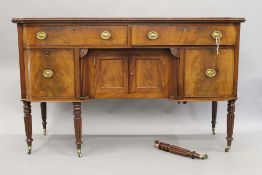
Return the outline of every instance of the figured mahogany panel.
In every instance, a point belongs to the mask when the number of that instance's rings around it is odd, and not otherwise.
[[[166,74],[165,76],[166,70],[167,72],[165,63],[167,58],[166,53],[166,52],[147,50],[144,50],[140,51],[136,51],[131,53],[130,60],[130,70],[129,74],[130,80],[129,79],[130,85],[130,92],[157,92],[162,93],[165,87],[166,88],[167,87]]]
[[[45,45],[100,45],[104,46],[115,45],[127,45],[127,26],[85,26],[78,25],[74,26],[28,26],[24,27],[24,31],[23,36],[24,44],[25,46],[36,45],[44,46]],[[111,33],[111,37],[108,39],[103,39],[100,35],[103,31],[107,31]],[[36,34],[39,32],[46,32],[46,38],[42,40],[37,39]]]
[[[171,94],[175,94],[176,88],[172,82],[178,80],[173,74],[173,68],[176,69],[172,64],[175,59],[171,54],[169,49],[157,49],[153,50],[149,49],[116,49],[112,50],[96,49],[90,49],[88,56],[86,59],[83,73],[84,75],[84,88],[83,95],[87,95],[91,98],[168,98]]]
[[[136,25],[131,27],[132,31],[131,44],[134,45],[216,45],[215,39],[211,36],[214,31],[218,31],[222,32],[223,36],[221,39],[221,45],[234,45],[236,42],[236,33],[237,31],[235,25],[231,24],[223,25],[216,24],[212,25],[206,24],[178,24],[174,25]],[[147,33],[151,31],[154,31],[158,33],[157,39],[149,39]]]
[[[105,51],[97,52],[95,55],[93,59],[94,59],[95,72],[94,71],[95,81],[95,92],[98,93],[114,92],[115,93],[127,93],[128,91],[128,55],[124,52],[118,51],[120,52],[114,51],[107,51],[103,50]]]
[[[53,98],[74,98],[75,94],[75,78],[74,74],[75,68],[74,69],[75,64],[74,59],[74,50],[70,49],[29,49],[24,51],[25,65],[26,86],[27,98],[44,98],[42,99],[48,98],[52,99]],[[51,70],[54,74],[49,78],[44,76],[44,71],[47,70]],[[49,71],[49,76],[51,72]]]
[[[229,48],[227,49],[220,49],[217,56],[215,49],[203,49],[185,49],[184,57],[182,61],[181,68],[184,72],[183,79],[183,96],[186,97],[233,97],[233,88],[234,80],[233,82],[234,74],[234,50]],[[208,77],[206,74],[207,69],[215,70],[215,75],[212,77]]]

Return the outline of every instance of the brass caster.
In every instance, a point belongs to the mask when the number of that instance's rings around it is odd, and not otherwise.
[[[225,148],[225,152],[229,152],[230,148],[230,146],[227,146],[227,148]]]
[[[214,136],[215,134],[215,128],[212,128],[212,132]]]
[[[206,154],[202,154],[198,157],[203,160],[208,158],[208,155]]]
[[[47,134],[47,133],[46,129],[43,129],[44,136],[48,135]]]
[[[27,152],[30,156],[32,148],[31,146],[30,146],[28,146],[28,152]]]
[[[81,150],[82,149],[77,149],[77,154],[80,159],[82,157]]]

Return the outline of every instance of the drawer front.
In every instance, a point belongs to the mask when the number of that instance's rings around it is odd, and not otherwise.
[[[24,27],[23,36],[24,46],[31,45],[92,45],[96,46],[99,45],[103,46],[112,45],[119,46],[123,45],[127,45],[127,26],[42,26],[38,27],[32,26]]]
[[[74,58],[74,51],[71,49],[50,49],[46,50],[40,49],[32,49],[30,50],[25,50],[24,54],[25,60],[25,67],[26,87],[27,97],[32,98],[74,98],[75,94],[75,85],[74,70],[75,72],[74,65],[75,65]]]
[[[222,45],[234,45],[236,42],[236,29],[235,25],[216,25],[194,24],[190,25],[176,24],[178,25],[162,26],[154,26],[156,25],[148,26],[141,26],[143,25],[132,26],[132,42],[131,40],[132,45],[216,45],[216,40],[212,36],[213,31],[219,31],[223,34],[220,43]]]
[[[198,49],[189,49],[185,51],[184,57],[180,66],[181,70],[183,70],[183,78],[184,86],[182,91],[184,92],[183,96],[186,97],[233,97],[234,71],[234,49],[220,49],[218,56],[215,51],[210,50]]]

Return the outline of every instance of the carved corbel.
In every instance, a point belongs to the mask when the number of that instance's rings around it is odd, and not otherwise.
[[[179,50],[175,48],[170,48],[170,51],[173,56],[177,59],[179,58]]]
[[[80,49],[80,58],[84,58],[87,54],[88,53],[88,49]]]

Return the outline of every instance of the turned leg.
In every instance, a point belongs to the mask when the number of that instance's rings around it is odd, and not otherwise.
[[[234,111],[235,113],[235,101],[237,100],[230,100],[229,102],[228,100],[227,113],[228,111],[227,116],[227,138],[226,136],[227,144],[227,148],[225,150],[227,153],[230,149],[233,138],[232,136],[233,134],[234,120],[235,116]]]
[[[41,110],[42,122],[43,128],[43,132],[45,136],[46,134],[46,128],[47,122],[46,121],[47,117],[46,112],[47,108],[46,110],[47,106],[46,108],[46,102],[41,102],[40,104]]]
[[[33,139],[32,138],[32,124],[31,107],[31,102],[26,101],[22,101],[24,106],[23,105],[24,111],[24,120],[25,126],[26,140],[28,147],[28,154],[31,154],[32,144]]]
[[[214,135],[215,133],[216,120],[217,116],[217,103],[218,105],[217,101],[212,101],[212,122],[211,120],[212,126],[212,131]]]
[[[77,153],[79,157],[83,156],[81,154],[81,149],[82,139],[81,141],[82,135],[82,126],[81,109],[81,103],[79,102],[73,102],[73,106],[74,122],[75,136],[76,140],[77,152]]]

